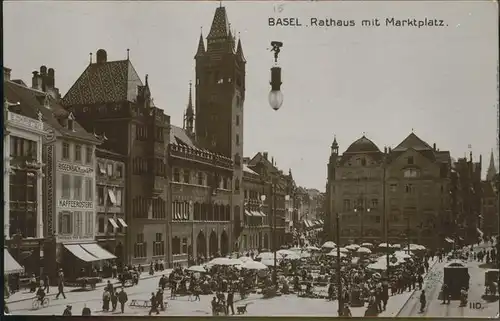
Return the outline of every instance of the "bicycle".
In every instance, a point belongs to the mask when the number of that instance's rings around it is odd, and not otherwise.
[[[39,309],[40,307],[44,308],[49,306],[49,300],[46,296],[41,302],[39,299],[40,298],[35,298],[32,302],[32,308],[35,310]]]

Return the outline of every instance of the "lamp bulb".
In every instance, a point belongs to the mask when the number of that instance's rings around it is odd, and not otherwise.
[[[279,90],[271,90],[269,93],[268,100],[271,107],[276,111],[282,106],[284,98],[283,93]]]

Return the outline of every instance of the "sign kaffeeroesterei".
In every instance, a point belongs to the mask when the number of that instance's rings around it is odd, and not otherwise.
[[[60,199],[57,206],[61,208],[74,209],[93,209],[93,202],[91,201],[70,200],[68,200]]]

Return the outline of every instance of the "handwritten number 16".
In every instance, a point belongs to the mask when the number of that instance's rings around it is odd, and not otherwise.
[[[276,12],[281,13],[284,9],[284,4],[280,4],[275,6],[274,7],[274,12]]]

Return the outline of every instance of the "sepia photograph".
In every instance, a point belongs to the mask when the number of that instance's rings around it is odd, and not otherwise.
[[[133,316],[366,317],[409,317],[494,318],[499,316],[500,252],[499,53],[498,2],[492,1],[18,1],[3,2],[3,117],[4,315],[129,317]]]

